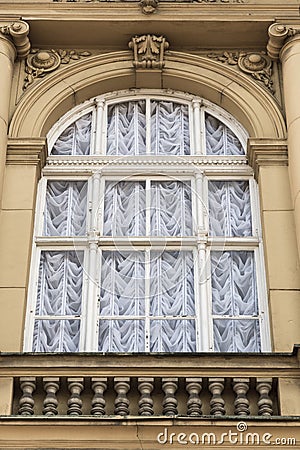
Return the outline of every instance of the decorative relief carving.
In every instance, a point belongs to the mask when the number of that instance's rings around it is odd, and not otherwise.
[[[237,66],[242,72],[247,74],[251,76],[256,80],[264,84],[265,87],[274,93],[273,87],[272,74],[272,61],[266,54],[262,53],[257,53],[253,52],[249,53],[241,52],[225,52],[221,54],[211,53],[207,55],[209,58],[232,66]]]
[[[164,51],[169,48],[169,44],[163,36],[159,36],[153,35],[147,34],[149,35],[134,36],[128,44],[129,48],[133,50],[134,55],[134,59],[133,64],[136,69],[162,69],[164,65]]]
[[[59,49],[57,50],[44,50],[34,49],[26,59],[26,65],[25,69],[26,75],[24,82],[23,89],[24,90],[34,82],[38,78],[42,78],[48,73],[52,72],[63,64],[68,64],[71,62],[76,61],[84,57],[91,56],[91,52],[86,51],[66,50]]]
[[[141,0],[140,3],[139,3],[143,13],[147,15],[147,14],[151,14],[155,12],[157,8],[158,4],[158,0]]]

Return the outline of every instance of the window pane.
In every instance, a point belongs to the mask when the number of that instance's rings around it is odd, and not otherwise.
[[[236,320],[225,319],[221,320],[214,320],[214,350],[220,352],[257,352],[261,351],[260,341],[259,322],[258,320]]]
[[[224,124],[216,118],[208,114],[205,114],[206,143],[206,154],[211,155],[245,155],[244,150],[239,140],[233,132]]]
[[[99,352],[145,352],[145,324],[144,320],[99,320]]]
[[[193,226],[192,219],[192,204],[190,183],[186,182],[185,183],[177,181],[167,181],[163,182],[151,182],[151,235],[160,236],[182,236],[191,235]]]
[[[215,236],[223,236],[244,237],[252,235],[252,227],[249,181],[209,181],[208,185],[209,191],[208,195],[209,203],[210,235]]]
[[[47,185],[46,200],[44,223],[44,234],[48,236],[77,236],[86,234],[87,195],[87,182],[67,181],[61,180],[63,181],[48,181]]]
[[[104,235],[109,236],[140,236],[146,234],[145,225],[146,227],[146,207],[145,182],[140,182],[122,181],[120,182],[107,182],[106,185],[104,201]]]
[[[33,351],[38,352],[77,352],[79,349],[80,325],[80,320],[36,320],[34,326]]]
[[[75,122],[66,128],[63,132],[59,137],[52,148],[51,155],[58,155],[62,156],[67,155],[90,155],[91,126],[92,120],[92,112],[83,116]]]
[[[162,252],[151,252],[150,277],[150,314],[157,316],[192,316],[195,314],[194,283],[193,253],[185,251],[166,251]]]
[[[143,252],[130,252],[102,251],[101,281],[100,316],[107,316],[122,315],[137,316],[145,314],[144,304],[145,290],[145,257]]]
[[[138,101],[133,101],[116,104],[108,107],[107,147],[107,155],[140,155],[146,153],[146,104],[145,100],[140,100]]]
[[[43,251],[41,254],[36,311],[36,316],[54,315],[52,316],[71,315],[76,316],[81,314],[82,283],[83,267],[83,252],[67,251]]]
[[[195,320],[152,320],[150,323],[150,352],[196,352],[196,341]]]
[[[222,315],[237,316],[241,315],[258,316],[258,307],[256,281],[254,255],[252,251],[224,251],[226,252],[213,251],[211,254],[211,273],[213,314],[218,315]]]
[[[163,155],[190,155],[189,114],[188,106],[168,101],[153,101],[151,103],[151,153]]]

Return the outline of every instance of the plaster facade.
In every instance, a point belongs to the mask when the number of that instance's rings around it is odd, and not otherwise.
[[[223,0],[122,2],[49,0],[8,1],[0,0],[0,208],[0,448],[52,449],[57,448],[113,449],[193,448],[196,444],[190,434],[215,433],[218,437],[215,447],[250,447],[239,434],[239,443],[230,441],[220,442],[220,436],[244,421],[251,431],[259,435],[260,442],[254,441],[252,447],[269,445],[266,432],[279,439],[276,445],[300,447],[300,381],[299,362],[300,324],[300,201],[299,116],[300,23],[299,0]],[[218,355],[214,354],[153,356],[63,355],[23,354],[25,319],[29,285],[37,186],[48,156],[46,136],[53,125],[67,112],[84,101],[109,92],[142,88],[159,89],[165,92],[179,91],[201,97],[223,108],[242,124],[249,136],[247,153],[248,161],[258,182],[272,345],[272,353],[252,355]],[[127,47],[133,36],[163,36],[168,43],[158,56],[152,53],[151,67],[140,63],[138,53]],[[150,417],[139,415],[139,401],[148,403],[152,385],[157,413]],[[203,393],[203,415],[186,416],[186,402],[196,403],[201,389]],[[109,414],[90,415],[91,398],[101,413],[103,386],[108,383],[106,398]],[[243,402],[248,389],[249,414],[237,416],[236,395]],[[162,414],[159,406],[164,400],[170,408],[174,399],[178,407],[178,414]],[[83,414],[67,414],[61,405],[67,403],[74,413],[80,394],[83,402]],[[43,410],[44,390],[51,405],[60,412],[47,415]],[[130,386],[130,414],[122,414],[122,405]],[[226,411],[213,417],[209,411],[209,404],[222,409],[225,401]],[[269,392],[274,405],[273,416],[268,415]],[[181,383],[196,383],[186,391]],[[296,440],[286,443],[287,437]]]

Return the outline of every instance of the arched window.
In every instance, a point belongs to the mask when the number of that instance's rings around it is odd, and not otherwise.
[[[60,120],[49,133],[50,154],[39,187],[24,350],[37,352],[76,351],[119,352],[256,352],[270,350],[269,332],[258,201],[256,184],[245,156],[246,134],[240,125],[224,111],[202,99],[179,93],[137,91],[119,92],[96,98],[74,109]]]

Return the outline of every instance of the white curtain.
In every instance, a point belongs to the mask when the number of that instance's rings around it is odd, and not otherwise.
[[[186,236],[192,234],[192,204],[190,183],[185,183],[177,181],[169,181],[161,182],[153,181],[151,184],[151,235],[158,236]]]
[[[223,236],[244,237],[251,236],[252,234],[251,208],[249,182],[245,181],[209,181],[208,186],[209,209],[210,235],[215,236]]]
[[[151,153],[159,155],[190,155],[190,143],[189,120],[189,110],[187,105],[180,104],[169,101],[153,101],[151,103]]]
[[[258,319],[254,319],[258,316],[258,305],[254,256],[253,252],[249,251],[211,251],[211,273],[212,295],[212,314],[221,318],[215,317],[214,322],[214,334],[215,350],[220,351],[260,351],[258,327]],[[244,318],[240,320],[239,316],[249,316],[248,320]]]
[[[122,182],[107,182],[106,186],[104,202],[104,235],[111,236],[145,236],[146,232],[146,220],[147,210],[150,215],[150,234],[153,236],[184,236],[192,234],[192,204],[190,183],[186,183],[175,181],[152,181],[150,191],[151,200],[149,205],[146,204],[146,186],[145,182],[120,181]]]
[[[146,152],[146,133],[149,126],[150,128],[150,153],[160,155],[190,155],[189,111],[188,106],[168,101],[163,101],[151,100],[149,113],[150,119],[150,123],[146,121],[148,107],[145,100],[120,103],[108,107],[107,146],[107,155],[144,155]]]
[[[66,156],[71,155],[90,155],[91,128],[92,118],[92,112],[83,116],[65,129],[56,141],[52,149],[51,154],[52,155]]]
[[[184,251],[166,251],[162,252],[151,252],[150,279],[150,351],[157,352],[187,352],[196,350],[196,342],[195,321],[184,319],[187,316],[195,316],[194,279],[194,265],[192,252]],[[177,317],[177,319],[161,320],[155,319],[155,317]]]
[[[206,154],[211,155],[243,155],[245,154],[241,143],[235,134],[224,124],[219,120],[209,114],[205,114],[206,147]]]
[[[140,100],[138,101],[131,101],[114,105],[108,107],[107,143],[107,155],[141,155],[146,153],[146,100]]]
[[[43,352],[47,351],[51,352],[62,351],[78,351],[79,347],[80,322],[81,310],[82,287],[83,265],[83,252],[69,251],[43,251],[41,254],[37,299],[35,315],[36,317],[34,330],[33,347],[33,351]],[[71,316],[75,319],[64,319],[63,316]]]
[[[44,218],[44,234],[48,236],[77,236],[86,234],[87,192],[87,182],[81,181],[68,181],[63,180],[59,181],[48,181],[47,185],[46,200],[46,204]]]
[[[104,202],[104,235],[109,236],[141,236],[146,234],[146,199],[145,182],[140,182],[123,181],[119,182],[106,182]]]
[[[99,351],[121,351],[125,352],[134,351],[145,351],[145,321],[147,316],[150,320],[150,351],[195,351],[195,321],[185,319],[186,316],[195,316],[193,259],[192,252],[180,251],[150,252],[150,270],[149,291],[146,293],[145,269],[146,265],[145,252],[122,252],[104,251],[102,255],[99,339]],[[157,319],[166,316],[170,318],[165,320]],[[145,307],[149,303],[149,310]]]

